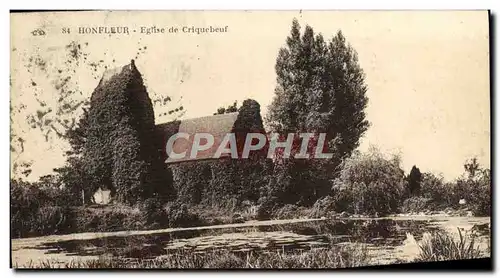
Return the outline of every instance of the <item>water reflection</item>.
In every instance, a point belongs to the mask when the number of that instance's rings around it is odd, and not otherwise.
[[[393,247],[401,245],[406,238],[406,233],[410,232],[416,240],[420,240],[425,232],[430,232],[440,229],[432,220],[402,220],[384,219],[356,220],[330,220],[251,227],[239,227],[209,230],[200,230],[178,231],[160,234],[145,235],[119,236],[87,240],[70,240],[44,244],[32,248],[44,250],[46,254],[63,253],[70,256],[99,256],[104,255],[131,258],[152,258],[181,250],[189,249],[199,252],[204,252],[215,249],[228,249],[234,251],[263,251],[282,250],[286,252],[297,249],[301,250],[348,242],[368,243],[377,246]]]

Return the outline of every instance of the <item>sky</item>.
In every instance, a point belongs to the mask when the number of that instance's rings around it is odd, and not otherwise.
[[[66,142],[51,135],[46,139],[42,134],[47,131],[30,128],[26,117],[49,107],[57,107],[57,100],[61,94],[59,70],[72,78],[65,86],[82,94],[70,96],[76,100],[88,99],[106,69],[127,64],[134,58],[150,94],[172,97],[171,106],[156,108],[156,123],[172,120],[163,114],[173,107],[182,105],[185,111],[183,119],[211,115],[219,107],[252,98],[261,103],[263,116],[273,98],[276,79],[274,68],[278,51],[285,43],[293,18],[297,18],[303,30],[306,24],[329,40],[340,29],[358,54],[359,62],[365,73],[369,101],[366,113],[371,126],[361,141],[360,151],[366,151],[373,145],[385,152],[400,154],[406,173],[415,164],[423,171],[441,174],[449,181],[463,173],[463,161],[476,155],[482,165],[490,167],[490,125],[489,42],[488,13],[484,11],[277,11],[228,12],[116,11],[112,12],[92,12],[11,14],[11,106],[20,109],[11,114],[13,132],[27,138],[23,144],[24,151],[11,154],[11,161],[33,161],[32,172],[28,179],[36,179],[64,163],[63,151],[68,147]],[[107,27],[120,26],[129,27],[129,34],[78,34],[79,27]],[[214,26],[228,31],[221,33],[201,34],[185,33],[181,30],[191,27]],[[81,44],[79,62],[68,65],[68,43]],[[165,33],[141,34],[141,27],[148,28],[165,28]],[[58,116],[54,109],[42,118],[55,120]],[[33,30],[43,30],[44,35],[33,36]],[[176,33],[167,32],[176,26],[180,30]],[[78,116],[82,109],[77,109],[73,114]]]

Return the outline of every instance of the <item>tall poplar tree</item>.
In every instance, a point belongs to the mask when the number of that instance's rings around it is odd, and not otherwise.
[[[309,132],[316,133],[326,133],[326,143],[328,152],[334,154],[333,158],[327,163],[316,161],[301,161],[292,159],[286,162],[289,168],[296,168],[295,172],[288,169],[286,173],[293,176],[286,179],[290,184],[286,187],[291,192],[304,191],[303,201],[310,203],[325,193],[320,193],[328,184],[328,180],[332,179],[341,160],[351,155],[352,151],[359,146],[359,140],[369,127],[369,123],[366,119],[365,110],[368,100],[366,96],[367,87],[364,80],[364,74],[358,62],[357,53],[347,42],[340,30],[328,43],[321,34],[315,34],[312,27],[306,26],[303,35],[301,35],[299,22],[294,18],[290,34],[286,40],[286,45],[280,49],[276,62],[275,68],[277,76],[275,94],[266,116],[266,120],[272,132],[287,133]],[[298,201],[296,197],[288,201],[288,203]],[[321,172],[313,174],[314,170]]]

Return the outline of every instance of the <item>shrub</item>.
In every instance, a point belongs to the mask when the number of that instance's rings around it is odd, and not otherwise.
[[[424,198],[429,199],[429,204],[432,204],[436,209],[440,208],[451,207],[458,208],[458,202],[461,197],[456,194],[455,189],[455,185],[452,183],[446,183],[443,181],[443,177],[435,175],[431,173],[422,173],[421,190],[421,196]]]
[[[326,196],[326,197],[319,199],[313,206],[310,212],[309,216],[314,218],[323,217],[328,217],[335,213],[337,210],[337,203],[334,197],[330,196]]]
[[[407,213],[414,212],[421,212],[425,210],[430,208],[431,199],[422,197],[413,197],[406,199],[403,203],[401,207],[401,212]]]
[[[43,235],[57,234],[67,232],[71,226],[71,222],[73,218],[73,215],[68,207],[52,206],[43,206],[45,207],[40,207],[33,222],[34,227],[32,228],[36,234]]]
[[[18,237],[37,236],[49,234],[68,232],[70,224],[70,221],[74,217],[68,207],[74,199],[67,190],[52,186],[48,183],[30,183],[19,180],[11,180],[11,229],[13,236]]]
[[[465,195],[471,209],[476,216],[487,216],[491,215],[491,177],[490,170],[485,169],[478,173],[475,177],[465,180],[461,180],[457,181],[457,185],[465,189]]]
[[[135,230],[147,228],[147,221],[144,213],[138,209],[121,205],[113,205],[113,206],[93,208],[94,207],[78,207],[74,209],[76,215],[74,221],[73,232],[102,232],[126,230]]]
[[[255,204],[257,203],[250,201],[246,200],[242,202],[242,216],[246,219],[251,220],[255,220],[257,216],[258,205]]]
[[[404,182],[404,172],[400,166],[400,161],[398,157],[387,159],[378,151],[373,149],[369,153],[363,154],[357,153],[350,158],[345,160],[340,173],[340,177],[335,180],[332,195],[334,196],[340,193],[342,198],[338,201],[343,203],[337,206],[344,207],[346,211],[358,214],[378,214],[379,216],[397,212],[400,202],[403,190]]]
[[[155,229],[169,226],[169,220],[168,215],[163,206],[162,200],[158,198],[150,198],[146,200],[141,204],[141,210],[145,216],[145,222],[149,229]]]
[[[28,216],[24,216],[18,213],[20,212],[13,213],[11,220],[11,230],[14,237],[28,237],[55,234],[70,233],[72,224],[71,222],[74,216],[74,214],[70,211],[68,207],[52,206],[44,206],[37,209],[33,213]]]
[[[444,183],[443,178],[430,173],[423,173],[421,185],[421,200],[426,199],[427,205],[424,207],[420,207],[420,209],[441,209],[449,207],[457,209],[460,208],[459,201],[464,198],[467,202],[466,207],[470,209],[477,216],[485,216],[490,215],[491,205],[491,179],[489,169],[483,169],[472,162],[465,164],[466,174],[452,182]],[[410,203],[414,205],[417,199],[405,201],[402,209],[408,211],[409,208],[416,212],[416,207],[410,208]]]
[[[341,185],[335,184],[332,188],[332,199],[329,200],[333,206],[333,208],[329,206],[331,208],[336,212],[344,212],[351,211],[352,213],[352,205],[356,196],[348,189],[345,186]]]
[[[275,210],[272,216],[272,218],[277,219],[294,219],[308,216],[308,209],[295,205],[290,204],[286,204],[286,205],[282,207]]]
[[[257,219],[260,220],[268,220],[272,217],[274,210],[276,210],[279,206],[279,204],[275,198],[265,198],[260,201],[261,203],[258,208],[257,211]]]
[[[192,213],[188,210],[188,206],[186,204],[182,204],[178,202],[170,202],[165,207],[165,212],[169,220],[169,227],[187,227],[198,226],[202,224],[202,222],[198,215]]]
[[[477,187],[473,189],[475,191],[472,196],[471,201],[472,205],[471,207],[473,212],[475,216],[490,216],[491,214],[491,189],[490,184],[486,184],[488,185],[482,185]]]

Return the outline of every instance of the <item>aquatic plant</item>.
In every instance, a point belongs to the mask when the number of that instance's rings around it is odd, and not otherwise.
[[[421,243],[418,245],[420,249],[420,253],[416,261],[436,261],[451,260],[472,259],[480,257],[480,249],[476,246],[475,237],[462,232],[460,228],[457,228],[459,237],[457,242],[450,233],[444,232],[434,232],[428,237],[423,239]]]
[[[179,251],[153,259],[128,259],[116,257],[102,257],[92,260],[76,260],[66,263],[61,263],[49,261],[31,262],[23,266],[19,266],[15,265],[15,268],[121,268],[162,268],[175,269],[182,268],[186,269],[209,268],[234,268],[238,269],[243,268],[271,269],[280,268],[344,268],[365,266],[369,264],[368,249],[363,245],[347,245],[339,246],[332,245],[327,248],[317,248],[309,250],[297,250],[289,252],[282,250],[265,252],[261,251],[232,252],[228,250],[214,250],[201,253],[188,250]]]

